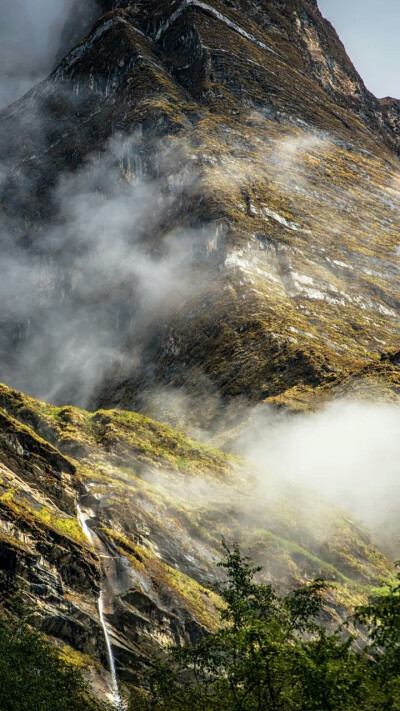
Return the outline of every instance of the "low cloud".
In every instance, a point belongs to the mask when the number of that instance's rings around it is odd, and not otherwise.
[[[137,149],[137,137],[113,137],[104,152],[90,156],[78,172],[63,174],[53,194],[55,213],[54,223],[40,230],[40,254],[18,247],[10,230],[8,236],[3,233],[5,277],[0,284],[0,297],[8,322],[20,325],[21,337],[1,377],[7,383],[44,399],[57,402],[71,401],[82,407],[88,406],[93,391],[114,363],[132,369],[140,357],[140,345],[144,332],[151,330],[152,324],[172,315],[183,304],[199,295],[207,281],[198,266],[198,254],[205,253],[212,234],[206,227],[167,229],[161,225],[176,196],[176,190],[169,192],[161,181],[134,177],[132,183],[122,175],[125,153]],[[180,182],[183,190],[188,176],[186,171]]]
[[[0,109],[23,96],[28,90],[41,80],[52,70],[59,55],[60,44],[64,38],[67,42],[76,40],[74,29],[74,23],[81,25],[83,33],[86,27],[85,18],[95,16],[97,7],[95,0],[85,0],[83,11],[74,0],[0,0]],[[68,28],[64,25],[69,17]]]
[[[252,413],[249,425],[236,443],[235,449],[248,457],[255,463],[257,496],[275,497],[287,491],[309,492],[310,497],[329,502],[366,524],[390,547],[400,549],[400,526],[398,522],[398,510],[400,499],[400,407],[393,405],[349,400],[331,402],[320,412],[309,415],[289,415],[261,406]]]

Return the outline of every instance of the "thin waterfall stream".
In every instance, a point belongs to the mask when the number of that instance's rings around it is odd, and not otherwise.
[[[113,654],[110,636],[104,613],[104,608],[103,591],[100,591],[98,602],[99,619],[102,627],[107,650],[107,653],[112,682],[110,692],[111,696],[111,700],[117,709],[123,710],[125,707],[122,701],[119,691],[114,654]],[[79,504],[77,504],[77,517],[80,525],[85,536],[94,549],[95,547],[94,539],[91,530],[87,524],[87,521],[83,512]]]

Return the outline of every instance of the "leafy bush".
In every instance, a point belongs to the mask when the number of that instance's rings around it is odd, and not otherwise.
[[[226,571],[226,581],[217,589],[226,606],[221,609],[221,629],[203,639],[195,646],[182,646],[174,648],[164,661],[157,664],[150,676],[150,692],[134,692],[130,704],[131,711],[270,711],[394,711],[400,708],[400,580],[385,600],[378,600],[357,611],[356,621],[364,626],[369,634],[369,643],[361,650],[343,627],[330,632],[319,622],[322,611],[325,582],[318,580],[283,597],[279,597],[271,586],[255,582],[254,577],[259,570],[235,545],[231,551],[225,546],[225,560],[220,564]]]
[[[99,708],[90,700],[85,682],[79,670],[61,659],[56,648],[50,645],[40,633],[33,629],[24,621],[14,616],[0,616],[0,711],[94,711]]]

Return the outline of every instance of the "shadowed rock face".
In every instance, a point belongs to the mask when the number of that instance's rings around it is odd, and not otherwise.
[[[62,60],[66,53],[72,49],[90,31],[93,24],[102,14],[102,4],[96,0],[85,0],[83,3],[75,0],[69,0],[69,5],[72,5],[64,25],[57,54],[57,63]]]
[[[380,358],[397,346],[399,333],[398,300],[398,107],[395,100],[378,100],[367,91],[330,24],[322,19],[316,3],[300,0],[261,3],[184,0],[180,2],[101,3],[101,16],[87,36],[62,60],[50,78],[1,114],[0,155],[3,176],[1,206],[3,253],[26,260],[40,271],[39,283],[3,300],[1,356],[4,380],[35,394],[49,394],[59,402],[146,409],[160,386],[205,394],[217,404],[212,413],[205,407],[198,419],[209,426],[222,403],[265,400],[308,408],[313,401],[368,370],[381,380]],[[160,262],[170,249],[171,233],[184,247],[193,231],[197,234],[189,267],[182,267],[182,279],[197,284],[176,297],[172,308],[149,307],[139,276],[117,267],[92,274],[93,255],[107,251],[108,225],[89,234],[85,214],[59,240],[59,231],[70,218],[57,185],[76,179],[80,197],[88,187],[78,183],[89,162],[106,155],[106,185],[98,173],[90,179],[90,191],[129,205],[137,211],[138,192],[145,187],[146,210],[128,227],[123,263],[138,261],[132,242]],[[82,367],[66,372],[60,365],[61,354],[96,341],[97,334],[106,334],[101,344],[108,357],[82,376]],[[389,388],[399,382],[396,366],[384,374]],[[88,3],[81,23],[84,33],[95,9]],[[71,321],[71,331],[61,331],[56,324]],[[39,367],[45,352],[48,366],[44,376]],[[78,313],[83,332],[78,329],[71,315]]]

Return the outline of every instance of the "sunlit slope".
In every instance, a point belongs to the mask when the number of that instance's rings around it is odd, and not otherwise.
[[[35,624],[54,639],[68,644],[97,663],[106,665],[104,643],[96,606],[101,581],[108,580],[113,605],[106,610],[120,678],[136,683],[157,649],[180,639],[194,639],[217,624],[217,599],[212,590],[222,539],[239,541],[263,567],[263,577],[278,584],[281,589],[321,575],[332,584],[326,599],[328,620],[341,615],[366,596],[372,587],[385,586],[392,576],[392,565],[372,543],[367,530],[328,504],[317,501],[315,494],[289,486],[284,494],[268,489],[268,475],[260,489],[254,466],[191,440],[163,425],[136,414],[119,411],[90,413],[70,407],[54,408],[1,385],[0,399],[1,487],[1,580],[20,585],[24,596],[35,605]],[[92,529],[100,539],[106,555],[94,553],[78,525],[76,510],[78,500],[89,514]]]
[[[204,146],[203,165],[199,189],[209,211],[219,216],[214,222],[215,240],[211,241],[209,262],[202,266],[208,276],[201,297],[182,304],[178,312],[159,325],[158,340],[153,337],[144,344],[143,369],[114,380],[115,397],[110,396],[110,386],[105,392],[103,403],[117,402],[129,407],[136,388],[157,388],[163,383],[195,390],[198,371],[204,376],[202,386],[217,397],[232,398],[244,396],[254,401],[279,397],[283,403],[292,399],[292,387],[306,390],[310,406],[321,385],[327,395],[350,379],[375,378],[380,384],[398,391],[399,373],[395,357],[400,331],[398,281],[400,263],[398,248],[400,195],[397,168],[382,157],[348,147],[328,136],[291,128],[284,129],[255,115],[242,126],[240,136],[231,123],[225,133],[205,123],[192,130],[192,137]],[[218,272],[213,271],[213,262],[220,266]],[[146,363],[155,364],[146,370]]]
[[[20,294],[5,293],[1,352],[3,379],[35,394],[54,393],[58,402],[84,402],[91,407],[118,407],[160,414],[152,405],[162,386],[196,396],[189,413],[192,424],[211,425],[226,405],[276,398],[291,406],[300,388],[303,408],[311,407],[314,398],[372,367],[399,347],[398,250],[399,177],[397,123],[388,103],[382,104],[366,90],[332,27],[322,19],[315,2],[296,0],[284,4],[272,0],[264,5],[190,1],[171,6],[168,2],[103,3],[105,15],[63,60],[46,82],[1,114],[0,158],[4,169],[0,218],[6,232],[4,252],[34,283]],[[149,283],[160,284],[169,279],[169,292],[154,303],[149,296]],[[143,275],[130,266],[150,257],[152,270]],[[99,161],[98,174],[86,176],[92,161]],[[92,209],[93,196],[104,196],[98,210]],[[112,243],[116,249],[98,265]],[[191,255],[190,262],[180,259],[185,250]],[[97,354],[106,350],[107,366]],[[49,364],[42,373],[43,351]],[[391,373],[397,383],[395,361]]]

